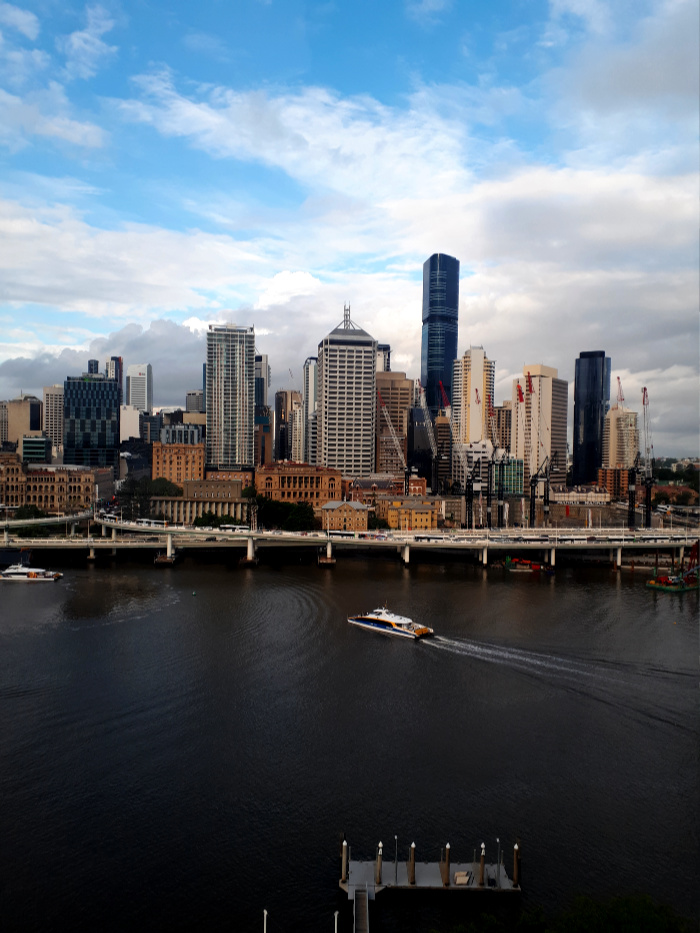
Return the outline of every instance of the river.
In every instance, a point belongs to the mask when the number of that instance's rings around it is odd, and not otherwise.
[[[262,930],[262,909],[268,910],[268,930],[333,930],[333,912],[340,910],[340,931],[351,930],[351,909],[339,890],[339,833],[344,832],[356,857],[371,858],[382,839],[387,864],[416,842],[418,861],[435,861],[448,841],[455,861],[471,861],[474,847],[485,841],[488,861],[494,861],[499,836],[512,874],[512,845],[519,838],[523,857],[524,904],[556,911],[576,894],[648,893],[688,916],[698,916],[698,594],[653,594],[641,576],[604,567],[560,566],[554,577],[508,573],[455,561],[414,562],[409,568],[387,558],[341,557],[334,569],[320,569],[291,556],[253,569],[192,558],[165,570],[133,562],[62,567],[42,557],[43,565],[66,572],[56,585],[0,584],[0,911],[5,929],[123,930],[128,928]],[[414,644],[349,627],[346,615],[381,604],[434,627],[437,637]],[[371,906],[371,930],[428,929],[443,909],[439,895],[398,921],[404,906],[397,896]]]

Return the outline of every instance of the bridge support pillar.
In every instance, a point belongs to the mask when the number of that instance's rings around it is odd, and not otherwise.
[[[4,532],[4,544],[7,545],[9,544],[9,527],[5,525]]]
[[[483,566],[487,566],[488,558],[488,549],[485,545],[482,550],[482,562]]]
[[[682,544],[679,549],[679,562],[681,566],[681,568],[684,560],[684,547]]]
[[[172,557],[173,550],[172,539],[172,535],[168,533],[167,538],[167,550],[166,548],[167,557]]]
[[[76,523],[71,523],[71,528],[70,537],[74,537],[76,533]]]
[[[90,561],[94,561],[95,559],[95,549],[96,548],[92,547],[89,549],[88,560]]]
[[[551,548],[549,556],[549,560],[551,567],[555,567],[556,555],[556,548]]]
[[[102,537],[107,537],[108,533],[108,529],[106,525],[102,525],[101,527]]]
[[[253,561],[255,557],[255,549],[254,540],[252,537],[248,537],[247,542],[247,555],[246,559],[249,561]]]
[[[410,560],[410,548],[408,544],[404,544],[403,553],[402,557],[404,565],[408,565]]]
[[[326,549],[326,556],[328,560],[332,559],[332,543],[329,539],[327,542]]]
[[[616,569],[620,569],[622,560],[622,547],[618,547],[616,550],[616,556],[615,565]]]
[[[111,536],[113,541],[116,541],[117,537],[117,531],[116,527],[114,528],[112,528],[112,534]]]

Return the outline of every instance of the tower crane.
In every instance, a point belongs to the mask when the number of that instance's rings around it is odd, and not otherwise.
[[[634,462],[628,471],[628,526],[632,531],[636,526],[636,483],[637,471],[640,459],[638,452]],[[618,375],[617,380],[618,385],[617,400],[617,406],[621,411],[624,407],[624,396],[620,377]]]
[[[489,428],[493,447],[493,451],[491,460],[494,468],[498,470],[497,493],[498,510],[497,515],[497,525],[499,529],[503,528],[504,514],[504,498],[505,450],[499,448],[495,414],[491,395],[487,394],[487,399]],[[487,493],[487,517],[489,521],[489,527],[491,527],[490,517],[492,490],[492,475],[491,466],[489,466]],[[501,456],[498,458],[498,450],[501,450]]]
[[[383,399],[379,390],[377,390],[378,399],[380,407],[384,415],[395,447],[404,472],[404,495],[408,497],[410,488],[409,481],[410,475],[401,445],[389,414],[388,409]]]
[[[654,455],[653,450],[653,444],[651,436],[651,427],[649,415],[649,398],[647,388],[643,386],[642,393],[643,419],[644,445],[644,476],[643,480],[645,488],[645,528],[651,528],[651,517],[652,511],[651,498],[653,482]]]
[[[431,487],[435,495],[437,492],[438,468],[438,451],[433,428],[432,420],[428,409],[424,387],[419,383],[419,401],[424,417],[424,421],[428,435],[429,442],[432,456],[431,471]]]
[[[473,523],[473,487],[475,464],[470,468],[454,421],[451,404],[441,381],[439,381],[439,386],[444,406],[448,415],[453,444],[453,449],[456,449],[464,475],[464,491],[467,515],[467,528],[471,531]]]

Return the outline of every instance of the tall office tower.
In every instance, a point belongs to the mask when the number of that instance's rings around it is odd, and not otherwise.
[[[271,371],[266,354],[256,354],[255,359],[255,405],[264,406],[268,406],[268,390],[271,380]]]
[[[291,418],[293,410],[297,405],[301,408],[301,394],[296,390],[278,390],[275,395],[275,439],[274,458],[278,461],[292,459],[291,442]]]
[[[94,467],[112,467],[118,476],[120,433],[120,413],[119,390],[117,381],[97,373],[85,373],[81,376],[67,378],[64,383],[64,464]]]
[[[126,379],[126,404],[148,414],[152,413],[153,401],[153,377],[151,364],[132,364],[127,368]]]
[[[426,393],[426,402],[433,417],[443,405],[439,385],[441,380],[449,400],[452,400],[452,385],[453,363],[457,356],[459,289],[459,260],[444,254],[433,254],[423,265],[422,337],[421,350],[421,381]]]
[[[602,447],[602,468],[607,469],[631,469],[634,465],[639,449],[638,414],[616,404],[608,412],[605,418]]]
[[[377,355],[377,372],[389,372],[391,369],[390,359],[391,353],[390,345],[386,344],[378,344]]]
[[[524,460],[524,489],[529,490],[529,480],[544,464],[547,457],[551,460],[556,453],[556,466],[553,472],[566,476],[568,392],[568,383],[558,378],[558,369],[538,364],[523,367],[523,376],[513,380],[512,410],[512,442],[511,451],[516,458]]]
[[[186,392],[186,412],[204,412],[204,392],[201,390],[191,390]]]
[[[87,373],[90,375],[97,375],[99,372],[99,361],[95,359],[89,359],[88,362],[88,368]]]
[[[118,386],[119,400],[120,407],[123,403],[123,362],[122,357],[113,356],[105,363],[105,373],[107,378],[117,382]]]
[[[513,405],[512,400],[505,400],[501,406],[494,406],[494,411],[496,422],[496,431],[498,446],[500,449],[510,453],[512,441],[512,419]]]
[[[17,444],[17,453],[23,459],[23,437],[36,437],[42,434],[42,413],[43,405],[41,400],[32,395],[22,395],[7,402],[8,421],[7,426],[7,440],[12,443]]]
[[[458,429],[458,434],[463,444],[469,444],[492,440],[488,422],[489,416],[489,400],[493,406],[495,378],[495,361],[487,359],[483,347],[472,347],[454,362],[452,401],[453,417]]]
[[[597,471],[602,466],[605,417],[610,407],[611,359],[605,356],[605,351],[587,351],[581,353],[575,364],[572,483],[576,485],[595,482],[597,478]]]
[[[207,334],[206,437],[206,459],[208,468],[227,469],[239,466],[253,466],[254,460],[255,335],[253,326],[221,325],[210,325]]]
[[[52,447],[61,451],[63,446],[64,400],[64,388],[62,383],[51,386],[44,386],[43,391],[43,433],[50,439]]]
[[[8,412],[7,401],[0,401],[0,446],[8,441]]]
[[[297,463],[303,462],[303,444],[304,432],[303,409],[301,400],[293,400],[292,408],[288,422],[288,438],[290,453],[290,459]]]
[[[202,363],[202,389],[204,404],[202,411],[206,411],[206,363]]]
[[[406,462],[408,458],[408,437],[409,419],[413,393],[413,383],[403,372],[378,371],[376,377],[377,389],[386,407],[386,411],[399,441],[399,446]],[[376,472],[400,475],[404,469],[384,413],[378,409],[376,428]]]
[[[315,421],[317,390],[317,357],[308,357],[305,361],[303,367],[303,391],[302,398],[303,422],[302,462],[316,464],[316,452]]]
[[[344,476],[361,477],[374,473],[375,458],[376,402],[376,365],[377,341],[350,320],[350,306],[345,306],[343,322],[323,339],[318,348],[317,461],[319,465],[339,469]]]

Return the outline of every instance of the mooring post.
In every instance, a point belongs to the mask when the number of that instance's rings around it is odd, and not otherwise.
[[[513,876],[513,887],[519,887],[519,870],[520,866],[519,859],[519,847],[517,843],[514,846]]]
[[[484,887],[485,865],[485,843],[481,843],[481,852],[480,863],[479,878],[478,887]]]
[[[342,850],[341,873],[341,881],[346,883],[347,879],[348,857],[348,848],[347,841],[343,839]]]
[[[450,886],[450,845],[448,841],[445,848],[445,872],[443,882],[444,886]]]
[[[334,913],[334,933],[338,933],[338,921],[339,911],[336,910]]]
[[[267,927],[267,914],[268,914],[267,910],[263,910],[264,920],[264,933],[266,933]]]
[[[380,841],[378,846],[376,859],[375,882],[377,885],[381,885],[382,869],[382,842]]]
[[[409,885],[415,885],[415,842],[412,842],[410,849],[409,855],[408,874],[408,879]]]
[[[501,860],[501,854],[500,837],[497,837],[496,842],[497,840],[497,886],[500,890],[501,884],[500,878]]]

